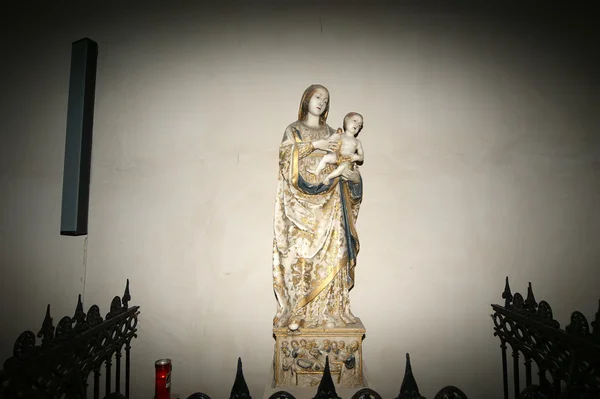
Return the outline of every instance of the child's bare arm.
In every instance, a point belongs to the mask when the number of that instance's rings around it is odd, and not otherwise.
[[[359,140],[357,140],[356,147],[356,153],[354,157],[355,161],[356,162],[360,162],[360,163],[364,162],[364,153],[361,141]]]

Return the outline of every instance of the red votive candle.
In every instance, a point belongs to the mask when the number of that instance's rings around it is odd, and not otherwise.
[[[171,359],[160,359],[155,362],[155,399],[170,399],[171,383],[171,374],[172,368]]]

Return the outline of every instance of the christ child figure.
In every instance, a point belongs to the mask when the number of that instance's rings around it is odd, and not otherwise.
[[[351,112],[344,117],[343,124],[343,130],[338,128],[337,133],[340,137],[337,151],[333,152],[329,152],[323,156],[317,167],[312,171],[308,171],[314,175],[317,175],[322,172],[325,167],[329,164],[337,165],[337,168],[324,178],[323,184],[328,185],[332,179],[340,176],[348,169],[353,169],[355,162],[364,162],[364,154],[361,142],[355,136],[362,130],[363,124],[363,117],[359,113]]]

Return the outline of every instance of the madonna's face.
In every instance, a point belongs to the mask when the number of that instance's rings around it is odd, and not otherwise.
[[[320,117],[326,109],[329,99],[329,94],[325,89],[321,88],[317,88],[313,94],[308,104],[308,113],[316,117]]]

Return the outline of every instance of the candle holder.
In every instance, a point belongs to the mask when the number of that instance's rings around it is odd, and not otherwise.
[[[171,359],[160,359],[155,362],[155,399],[170,399],[171,385],[171,380],[172,364]]]

